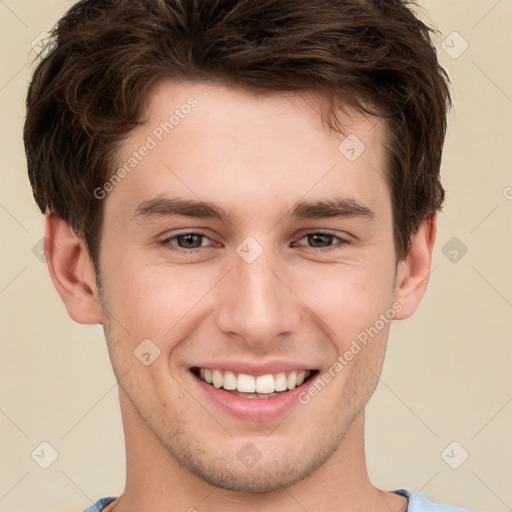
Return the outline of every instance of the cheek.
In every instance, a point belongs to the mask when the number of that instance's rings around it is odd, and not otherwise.
[[[329,335],[340,343],[341,348],[366,328],[375,324],[381,313],[385,313],[391,305],[393,275],[391,266],[387,269],[384,263],[380,265],[355,264],[351,265],[337,265],[320,269],[315,272],[314,286],[294,285],[298,295],[303,297],[306,304],[330,329]]]
[[[123,323],[133,335],[150,337],[154,336],[161,337],[170,330],[179,319],[185,316],[204,294],[207,289],[204,272],[199,271],[199,266],[188,270],[177,266],[161,264],[148,264],[136,255],[124,258],[117,265],[114,261],[106,267],[105,273],[108,277],[104,287],[108,292],[108,301],[119,321]]]

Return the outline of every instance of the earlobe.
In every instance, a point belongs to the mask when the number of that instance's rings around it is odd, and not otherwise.
[[[418,307],[425,293],[428,284],[430,273],[433,249],[436,237],[437,213],[423,222],[411,239],[411,244],[406,259],[400,262],[397,271],[396,285],[394,295],[394,302],[399,302],[402,307],[401,311],[395,315],[395,319],[404,319],[412,316]]]
[[[76,236],[67,222],[55,214],[46,214],[45,219],[45,238],[44,251],[50,275],[56,289],[64,303],[70,317],[78,323],[89,324],[101,324],[102,320],[97,295],[95,272],[86,249]]]

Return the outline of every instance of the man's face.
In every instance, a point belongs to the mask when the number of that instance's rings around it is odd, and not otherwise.
[[[105,198],[105,213],[100,250],[101,299],[104,326],[113,368],[127,398],[122,406],[133,408],[169,454],[191,472],[217,486],[240,491],[268,491],[293,484],[311,474],[334,454],[356,418],[361,415],[379,377],[390,325],[378,316],[391,310],[394,298],[395,259],[390,193],[386,184],[380,121],[340,114],[346,126],[345,135],[328,131],[305,95],[255,94],[218,85],[186,84],[166,81],[154,88],[149,96],[147,124],[134,131],[117,157],[119,169],[138,151],[137,162]],[[293,391],[284,391],[274,398],[245,398],[200,380],[200,368],[232,371],[238,384],[237,373],[259,376],[273,374],[282,384],[280,373],[293,382],[292,370],[314,370],[312,377]],[[207,202],[230,214],[230,218],[172,215],[166,199]],[[296,203],[332,202],[341,200],[364,207],[333,217],[317,209],[294,210]],[[330,369],[335,376],[309,401],[304,398],[307,390]],[[344,356],[359,334],[372,327],[372,333],[349,362]],[[162,128],[178,108],[172,130]],[[338,148],[347,135],[354,134],[366,147],[350,139]],[[339,356],[343,357],[342,369],[331,369]],[[252,465],[247,456],[262,457]],[[259,384],[268,385],[267,376]]]

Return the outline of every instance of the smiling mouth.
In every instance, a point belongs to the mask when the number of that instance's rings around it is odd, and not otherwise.
[[[319,370],[301,370],[286,372],[272,373],[256,376],[219,369],[208,369],[196,367],[192,367],[191,372],[199,379],[215,388],[220,388],[233,394],[245,398],[252,398],[256,399],[276,397],[301,386],[313,378],[318,374]]]

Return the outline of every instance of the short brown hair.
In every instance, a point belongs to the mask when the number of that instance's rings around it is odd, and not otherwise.
[[[395,250],[398,260],[406,258],[411,236],[423,221],[441,209],[445,198],[439,175],[446,125],[446,115],[451,103],[446,72],[439,64],[429,33],[436,31],[418,19],[406,1],[398,0],[82,0],[72,7],[51,32],[58,46],[38,65],[29,88],[24,136],[29,176],[35,200],[43,213],[54,213],[66,220],[85,245],[96,267],[103,216],[102,202],[91,193],[111,177],[115,169],[114,154],[130,131],[142,122],[145,94],[156,80],[167,77],[202,82],[216,82],[258,90],[309,91],[329,100],[328,127],[342,131],[335,110],[341,101],[364,113],[385,118],[386,175],[391,193]]]

